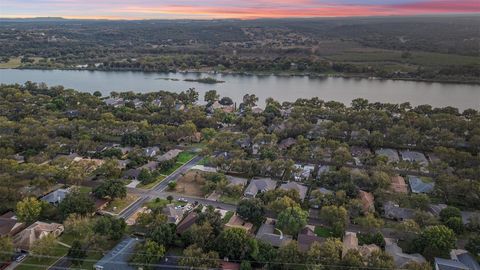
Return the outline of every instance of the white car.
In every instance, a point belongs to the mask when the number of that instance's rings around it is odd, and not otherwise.
[[[177,199],[178,201],[187,203],[188,201],[188,200],[182,197],[183,198],[179,198]]]
[[[15,259],[16,262],[20,262],[25,259],[27,255],[25,254],[23,254],[19,256]]]

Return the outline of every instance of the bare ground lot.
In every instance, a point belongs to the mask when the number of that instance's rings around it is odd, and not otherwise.
[[[203,173],[197,170],[190,170],[183,176],[178,180],[176,185],[175,192],[187,195],[192,196],[204,197],[205,195],[203,188],[205,184],[205,179]]]

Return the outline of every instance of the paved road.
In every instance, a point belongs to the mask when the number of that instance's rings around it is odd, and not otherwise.
[[[111,250],[99,261],[95,264],[94,268],[100,267],[104,267],[101,269],[108,270],[134,270],[134,268],[127,263],[131,255],[134,251],[136,244],[140,242],[139,238],[127,237],[118,244]]]
[[[167,188],[169,183],[178,179],[181,175],[185,173],[200,162],[204,158],[200,156],[196,156],[186,163],[180,167],[174,172],[168,176],[162,181],[151,189],[149,190],[145,190],[134,188],[127,188],[127,192],[140,195],[140,198],[134,203],[122,211],[119,215],[120,218],[127,219],[135,213],[144,203],[157,197],[164,198],[168,197],[162,192]]]

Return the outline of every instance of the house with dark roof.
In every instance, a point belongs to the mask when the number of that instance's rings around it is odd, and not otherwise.
[[[265,192],[276,188],[277,182],[269,178],[262,178],[260,179],[252,179],[249,184],[244,193],[244,196],[247,197],[253,198],[254,197],[259,193]]]
[[[295,182],[289,182],[280,185],[279,189],[288,191],[291,190],[295,190],[298,192],[299,196],[302,201],[305,199],[307,191],[308,191],[308,187],[297,183]]]
[[[173,204],[167,204],[163,209],[163,214],[165,214],[167,218],[167,222],[170,223],[178,224],[182,219],[185,212],[185,211],[184,207],[180,206],[177,206]]]
[[[441,258],[435,258],[434,261],[435,270],[473,270],[461,262],[456,260],[447,259]]]
[[[173,149],[171,150],[170,150],[158,157],[157,156],[157,161],[159,161],[159,162],[171,160],[175,158],[181,153],[183,152],[183,150],[177,149]]]
[[[383,205],[384,215],[386,218],[395,220],[400,221],[402,221],[408,219],[413,219],[413,218],[415,214],[415,210],[414,209],[404,208],[399,207],[399,205],[391,201],[388,201]]]
[[[139,168],[135,169],[130,169],[124,172],[123,174],[123,178],[135,180],[137,179],[141,171],[141,169],[137,169]]]
[[[301,230],[297,237],[297,240],[300,251],[305,252],[309,250],[312,245],[316,242],[318,243],[322,243],[326,240],[322,237],[318,237],[314,232],[314,228],[310,226],[307,226]]]
[[[417,176],[409,175],[408,178],[409,183],[411,191],[414,193],[429,193],[433,191],[434,187],[434,182],[430,182]]]
[[[463,224],[465,225],[471,223],[469,222],[475,221],[480,222],[480,212],[465,211],[461,211],[461,215]]]
[[[9,236],[11,237],[15,235],[20,232],[24,227],[25,229],[25,224],[13,218],[0,217],[0,237],[5,237]]]
[[[181,235],[188,230],[189,228],[195,224],[198,218],[198,214],[197,213],[192,211],[176,226],[176,233],[180,235]]]
[[[226,175],[227,181],[229,182],[228,186],[241,186],[243,187],[247,185],[248,181],[248,179],[244,178],[237,177],[229,175]]]
[[[160,151],[159,147],[155,147],[157,146],[153,147],[150,147],[144,148],[144,156],[152,158],[150,157],[152,157],[156,156],[159,152]]]
[[[402,248],[401,248],[397,245],[397,241],[394,239],[389,238],[385,238],[385,252],[389,255],[394,259],[395,267],[401,269],[405,268],[406,265],[413,262],[418,263],[424,263],[426,262],[425,258],[421,255],[416,253],[417,254],[408,254],[403,252]]]

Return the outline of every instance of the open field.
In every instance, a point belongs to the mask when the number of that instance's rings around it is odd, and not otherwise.
[[[188,172],[177,181],[177,185],[175,189],[175,192],[191,196],[196,196],[201,197],[205,196],[205,194],[203,190],[203,186],[205,185],[205,179],[203,176],[202,172],[196,170],[192,170]]]

